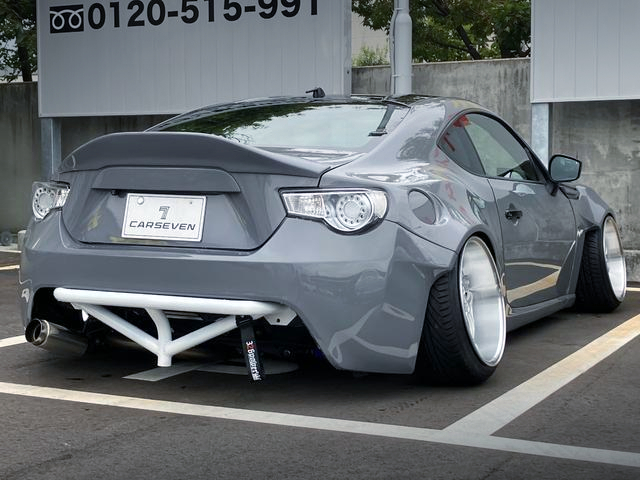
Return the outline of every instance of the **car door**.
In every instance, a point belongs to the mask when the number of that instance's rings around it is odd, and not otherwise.
[[[572,267],[576,237],[576,222],[570,201],[560,192],[550,187],[541,169],[533,159],[533,154],[507,127],[495,118],[479,113],[465,114],[463,125],[474,146],[485,174],[494,192],[502,231],[507,299],[512,307],[528,306],[556,298],[567,293],[570,271]]]

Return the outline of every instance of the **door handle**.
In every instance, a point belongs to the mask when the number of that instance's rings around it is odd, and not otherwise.
[[[523,212],[520,210],[516,210],[510,209],[505,211],[505,217],[509,220],[514,222],[518,220],[523,216]]]

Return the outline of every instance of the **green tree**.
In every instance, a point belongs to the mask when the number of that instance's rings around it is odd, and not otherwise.
[[[364,44],[361,49],[353,58],[352,62],[353,66],[366,66],[389,65],[389,50],[388,46],[382,47],[371,48]]]
[[[447,61],[490,58],[507,58],[528,56],[530,52],[530,0],[410,0],[410,11],[413,22],[413,56],[416,61]],[[353,0],[352,9],[362,17],[364,25],[377,30],[388,30],[393,11],[394,0]]]
[[[32,81],[37,65],[36,18],[36,0],[0,0],[0,71],[4,71],[3,79],[12,81],[21,76],[23,81]]]

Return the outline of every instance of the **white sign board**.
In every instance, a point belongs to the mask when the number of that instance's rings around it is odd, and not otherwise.
[[[274,95],[297,95],[320,86],[329,94],[350,94],[351,74],[351,0],[113,0],[109,1],[81,0],[38,0],[39,112],[42,117],[110,115],[171,114],[219,102]]]
[[[532,55],[531,98],[534,103],[544,103],[572,101],[640,99],[640,51],[637,44],[638,24],[640,17],[640,0],[532,0]]]

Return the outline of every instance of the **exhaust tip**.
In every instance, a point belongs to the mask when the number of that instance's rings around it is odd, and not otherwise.
[[[31,344],[55,353],[73,356],[82,356],[87,352],[89,343],[86,337],[70,332],[65,328],[40,319],[33,319],[27,326],[25,330],[25,338]]]
[[[41,346],[46,340],[49,334],[49,322],[43,320],[37,319],[33,319],[27,326],[25,330],[25,337],[28,342],[32,344],[37,346]]]

